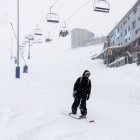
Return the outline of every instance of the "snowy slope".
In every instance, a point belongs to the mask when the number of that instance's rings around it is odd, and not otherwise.
[[[14,63],[10,58],[10,53],[5,46],[1,46],[1,53],[0,60],[1,67],[0,78],[0,139],[7,140],[86,140],[133,140],[139,140],[140,134],[139,132],[140,128],[140,89],[139,85],[140,81],[139,77],[140,73],[140,67],[136,66],[136,64],[128,65],[118,68],[106,68],[101,60],[91,60],[91,54],[98,53],[102,50],[102,45],[72,49],[71,50],[66,41],[61,47],[56,44],[44,45],[36,45],[31,47],[31,60],[27,61],[29,68],[29,73],[25,74],[21,73],[21,78],[19,79],[15,79],[15,67]],[[70,112],[71,105],[73,101],[72,92],[74,81],[81,75],[86,68],[91,72],[92,89],[91,98],[87,103],[88,113],[87,117],[90,118],[95,119],[96,122],[91,124],[83,121],[79,121],[62,115],[62,113]],[[21,72],[22,72],[23,63],[21,59]]]

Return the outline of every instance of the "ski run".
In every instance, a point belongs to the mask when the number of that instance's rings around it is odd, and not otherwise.
[[[117,68],[108,68],[104,65],[102,60],[97,59],[92,61],[90,57],[94,54],[99,54],[102,50],[103,44],[95,46],[85,47],[74,49],[72,49],[65,43],[60,46],[56,44],[47,45],[34,45],[31,49],[31,58],[27,63],[29,67],[29,72],[25,74],[22,73],[22,69],[24,65],[22,59],[20,60],[21,68],[21,79],[15,79],[15,65],[12,59],[10,61],[10,53],[5,46],[1,46],[0,51],[2,52],[0,56],[0,63],[1,67],[0,72],[0,140],[139,140],[140,136],[140,77],[140,68],[135,64],[130,64]],[[75,81],[87,68],[91,73],[92,90],[90,99],[87,102],[87,106],[88,112],[87,117],[95,119],[95,123],[87,123],[63,115],[61,113],[70,112],[73,99],[72,95],[73,85]]]

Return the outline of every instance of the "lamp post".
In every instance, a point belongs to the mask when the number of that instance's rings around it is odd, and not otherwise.
[[[17,61],[16,72],[16,78],[20,78],[20,72],[19,59],[19,0],[17,0],[17,59],[16,57]]]

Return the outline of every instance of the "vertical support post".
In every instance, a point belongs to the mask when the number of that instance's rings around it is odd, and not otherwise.
[[[16,78],[20,78],[20,72],[19,59],[19,0],[17,0],[17,60],[16,73]]]
[[[28,56],[28,59],[30,59],[30,38],[28,38],[29,44]]]
[[[13,57],[13,36],[11,39],[12,43],[11,50],[11,60]]]

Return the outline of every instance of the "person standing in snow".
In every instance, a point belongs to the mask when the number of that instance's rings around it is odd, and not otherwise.
[[[77,110],[78,106],[79,106],[81,114],[80,118],[86,118],[87,112],[86,103],[87,99],[88,101],[90,96],[91,90],[91,82],[89,78],[90,74],[91,73],[87,70],[85,70],[81,78],[80,76],[76,81],[74,85],[73,92],[74,101],[71,108],[72,109],[72,113],[70,114],[76,114],[77,112]]]

